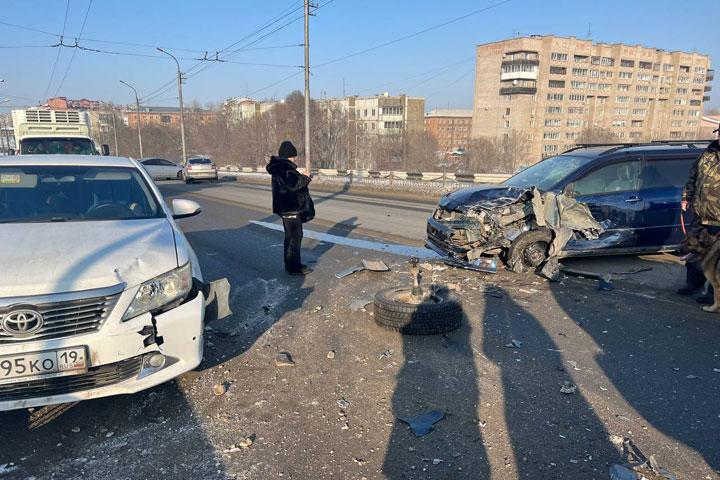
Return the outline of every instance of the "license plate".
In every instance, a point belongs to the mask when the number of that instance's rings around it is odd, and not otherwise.
[[[71,375],[87,372],[87,359],[85,347],[75,347],[70,348],[5,356],[0,357],[0,384],[6,384],[10,383]]]

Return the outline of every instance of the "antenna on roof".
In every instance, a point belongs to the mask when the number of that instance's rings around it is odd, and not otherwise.
[[[587,37],[589,41],[591,38],[591,33],[592,35],[591,28],[591,22],[589,22],[588,29]]]

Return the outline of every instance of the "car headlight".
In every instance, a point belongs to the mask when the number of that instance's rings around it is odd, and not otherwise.
[[[123,321],[128,320],[146,312],[153,311],[186,297],[192,288],[192,270],[190,262],[184,265],[152,279],[142,284],[136,293],[135,297],[122,318]]]

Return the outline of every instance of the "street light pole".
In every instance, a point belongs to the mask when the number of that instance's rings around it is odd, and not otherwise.
[[[310,5],[310,0],[304,0],[304,42],[305,64],[304,68],[305,78],[305,116],[305,165],[308,175],[310,174],[310,86],[309,63],[309,27]]]
[[[7,152],[8,156],[10,152],[10,143],[8,127],[4,117],[2,119],[2,130],[4,130],[5,141],[7,145]],[[4,99],[6,100],[0,101],[0,105],[6,103],[10,101],[9,99]],[[4,82],[4,79],[0,79],[0,83]],[[0,135],[0,142],[2,138],[2,135]]]
[[[141,125],[139,107],[139,102],[137,93],[136,89],[124,81],[120,79],[120,83],[121,83],[127,86],[132,89],[135,95],[136,104],[138,135],[139,142],[140,158],[144,158],[143,152],[141,130]],[[117,140],[116,142],[116,152],[117,150]],[[114,112],[113,114],[113,123],[114,121]]]
[[[157,50],[169,56],[174,59],[177,65],[178,81],[179,102],[180,110],[180,121],[181,133],[183,166],[187,165],[186,143],[185,139],[184,116],[183,104],[182,91],[182,74],[180,68],[179,63],[176,57],[157,46]]]

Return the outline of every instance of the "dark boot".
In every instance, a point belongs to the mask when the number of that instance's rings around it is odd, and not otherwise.
[[[679,289],[675,292],[679,295],[686,296],[691,295],[695,293],[699,290],[701,289],[702,285],[697,285],[689,283],[686,283],[684,286]]]
[[[708,292],[697,297],[696,301],[700,304],[705,305],[710,305],[714,304],[714,289],[712,285],[708,285]]]

